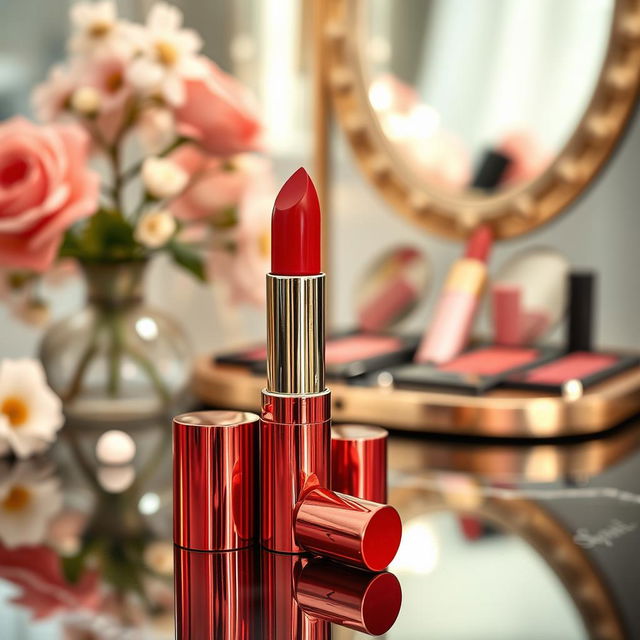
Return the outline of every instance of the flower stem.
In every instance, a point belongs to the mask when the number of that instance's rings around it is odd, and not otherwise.
[[[120,177],[123,184],[136,177],[140,172],[143,166],[144,160],[141,160],[121,173]],[[193,142],[188,138],[179,136],[170,144],[158,153],[157,152],[156,157],[164,157],[166,156],[186,142]]]
[[[88,367],[96,355],[98,343],[98,338],[102,323],[101,319],[97,318],[93,332],[89,342],[81,356],[68,388],[66,392],[60,396],[64,403],[68,403],[74,400],[82,390],[85,375]]]
[[[109,361],[108,392],[111,397],[115,397],[120,393],[121,373],[121,366],[123,343],[123,333],[122,320],[118,311],[114,311],[109,314],[108,320],[111,336],[111,343],[109,353]]]
[[[156,392],[166,406],[169,404],[171,399],[171,395],[165,384],[151,360],[147,358],[144,354],[134,347],[130,345],[125,345],[124,351],[137,363],[141,370],[145,373],[152,384]]]

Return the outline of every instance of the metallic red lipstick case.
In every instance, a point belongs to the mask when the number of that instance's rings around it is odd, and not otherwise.
[[[255,414],[235,411],[204,411],[178,415],[173,422],[173,472],[174,544],[187,549],[202,551],[219,551],[237,549],[253,545],[257,536],[256,503],[257,497],[256,485],[259,417]]]
[[[262,395],[262,415],[260,432],[261,454],[261,542],[266,549],[282,553],[298,553],[308,551],[373,571],[382,571],[395,556],[401,537],[401,521],[396,511],[391,507],[335,493],[328,489],[331,481],[330,393],[324,386],[324,273],[313,276],[283,276],[267,274],[267,386]]]
[[[387,450],[388,432],[381,427],[365,425],[346,424],[332,427],[331,438],[332,478],[331,487],[335,491],[378,503],[387,503]]]
[[[285,183],[276,199],[272,219],[272,273],[267,275],[267,384],[263,391],[260,434],[261,540],[263,547],[271,551],[294,554],[309,551],[377,571],[384,569],[394,556],[401,538],[400,518],[394,508],[331,492],[330,392],[325,385],[325,275],[320,272],[320,208],[315,188],[305,169],[300,169]],[[381,535],[381,525],[386,526],[387,534]]]
[[[295,526],[295,539],[301,547],[316,554],[328,557],[343,563],[376,572],[384,570],[394,558],[399,545],[402,533],[402,525],[399,515],[393,507],[356,498],[321,488],[317,488],[307,494],[298,505]]]
[[[268,550],[289,553],[298,553],[304,550],[295,541],[294,526],[296,506],[308,491],[319,486],[328,486],[330,482],[330,393],[324,385],[324,274],[312,276],[282,276],[267,274],[267,385],[262,395],[262,418],[260,431],[261,489],[261,544]]]

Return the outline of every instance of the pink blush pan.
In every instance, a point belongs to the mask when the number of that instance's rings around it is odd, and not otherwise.
[[[327,342],[326,347],[325,354],[327,365],[340,364],[376,357],[401,349],[403,345],[402,341],[396,337],[383,335],[354,334],[332,339]]]
[[[597,383],[603,382],[624,371],[639,364],[640,360],[639,356],[632,356],[584,351],[575,351],[548,362],[521,372],[508,376],[506,382],[509,387],[530,390],[563,393],[565,384],[570,381],[577,380],[585,388]]]
[[[541,353],[536,349],[501,347],[488,347],[468,352],[438,367],[439,370],[465,374],[490,375],[497,375],[506,371],[524,366],[536,360]]]
[[[527,381],[549,384],[560,384],[572,379],[581,379],[610,368],[618,362],[620,358],[614,355],[588,352],[575,352],[550,363],[541,366],[529,372],[526,376]]]

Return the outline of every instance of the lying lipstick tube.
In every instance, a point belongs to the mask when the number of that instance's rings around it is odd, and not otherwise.
[[[399,515],[393,507],[356,498],[322,488],[315,488],[307,494],[298,506],[295,523],[295,531],[296,541],[306,550],[335,560],[342,563],[371,571],[378,572],[386,569],[395,556],[401,540],[402,526]]]

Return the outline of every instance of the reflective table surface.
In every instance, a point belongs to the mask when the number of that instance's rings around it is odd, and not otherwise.
[[[348,639],[383,633],[390,639],[517,639],[640,638],[640,553],[640,421],[633,422],[598,439],[534,445],[392,436],[389,443],[390,500],[400,511],[404,525],[403,543],[389,573],[378,575],[344,569],[317,559],[270,554],[254,548],[222,555],[180,550],[172,543],[170,422],[102,428],[68,423],[55,446],[45,456],[21,462],[0,461],[0,638],[8,640],[118,638],[174,638],[174,565],[176,582],[178,624],[185,638]]]

